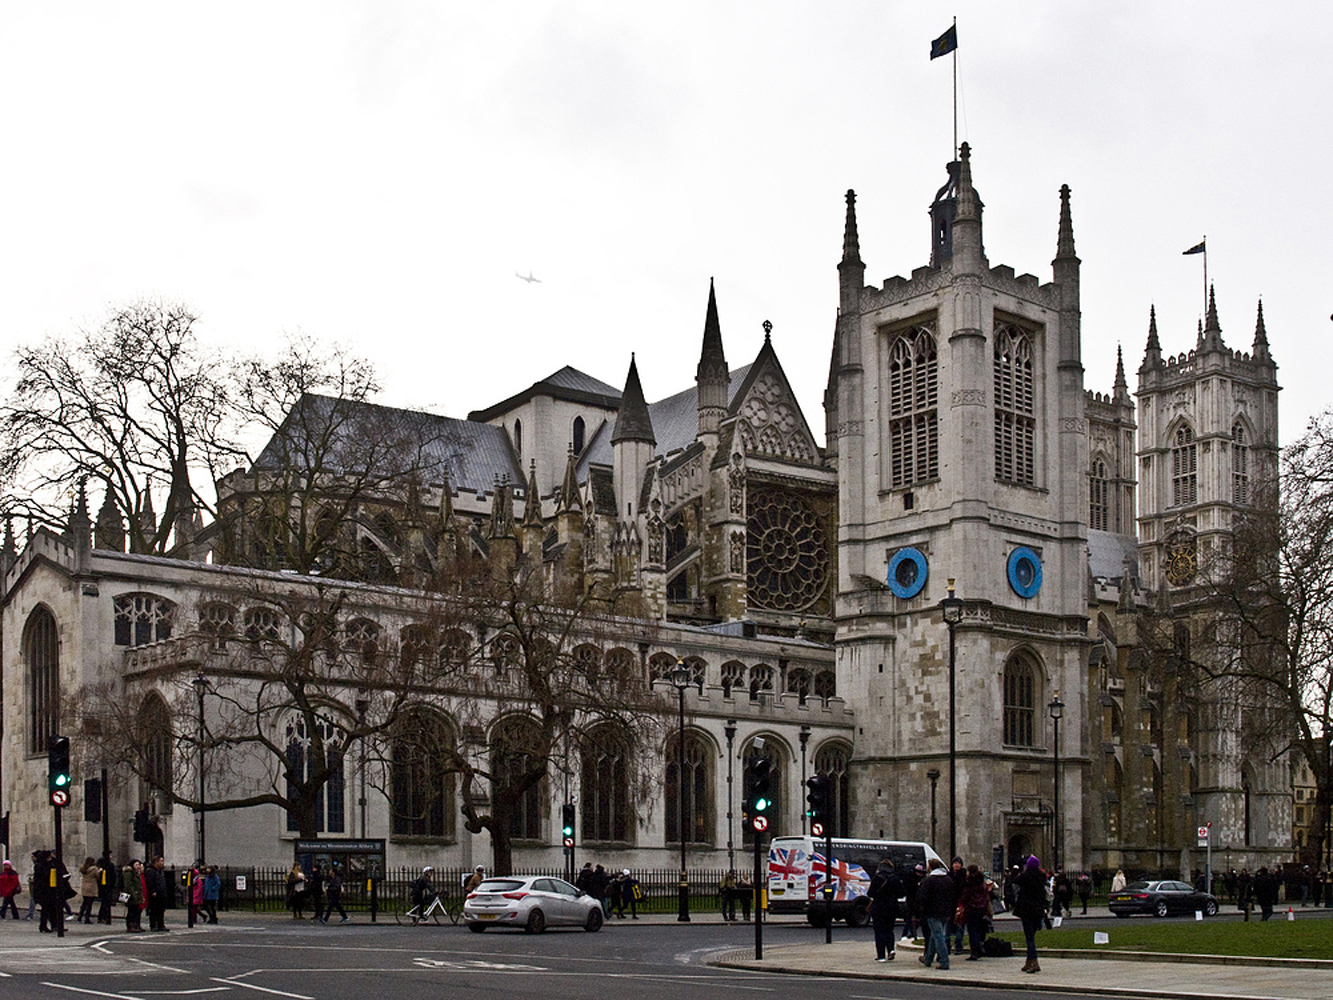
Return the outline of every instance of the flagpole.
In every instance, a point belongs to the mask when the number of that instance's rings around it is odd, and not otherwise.
[[[957,97],[957,49],[956,44],[952,54],[953,94],[953,146],[950,161],[958,160],[958,120]],[[956,36],[956,15],[951,23]]]
[[[1203,240],[1204,247],[1203,254],[1203,277],[1204,281],[1203,294],[1203,311],[1206,318],[1208,307],[1208,275],[1207,254],[1206,233]]]

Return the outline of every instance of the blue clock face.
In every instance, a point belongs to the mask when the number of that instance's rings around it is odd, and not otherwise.
[[[919,550],[913,547],[904,547],[896,552],[889,562],[887,576],[887,583],[891,591],[899,598],[909,599],[918,595],[924,587],[928,576],[927,560]]]
[[[1033,598],[1039,591],[1042,581],[1042,571],[1040,558],[1033,550],[1025,546],[1018,546],[1009,555],[1007,565],[1007,575],[1010,586],[1017,595],[1025,599]]]

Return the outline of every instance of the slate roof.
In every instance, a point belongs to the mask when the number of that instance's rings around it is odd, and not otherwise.
[[[1088,535],[1089,567],[1092,577],[1110,580],[1118,580],[1124,575],[1124,561],[1128,558],[1136,576],[1138,572],[1138,544],[1135,536],[1090,529]]]
[[[344,455],[351,459],[368,453],[355,439],[368,431],[382,436],[399,432],[412,435],[413,448],[420,446],[421,454],[412,453],[413,463],[421,467],[424,481],[434,484],[441,483],[446,466],[452,488],[485,493],[492,490],[496,478],[505,476],[521,488],[526,477],[502,427],[370,403],[352,403],[309,393],[299,400],[255,462],[256,469],[279,468],[283,460],[281,439],[285,436],[296,438],[313,428],[325,427],[335,416],[335,406],[348,407],[336,417],[342,422],[337,433],[346,438]],[[323,451],[339,452],[341,445]],[[286,449],[301,454],[298,446]],[[390,458],[387,450],[379,457]]]
[[[489,407],[469,413],[468,420],[485,422],[520,405],[537,396],[548,395],[558,399],[587,404],[609,409],[618,409],[622,391],[568,365],[551,375],[533,384],[521,392]]]

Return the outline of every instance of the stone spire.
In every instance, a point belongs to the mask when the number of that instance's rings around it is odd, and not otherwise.
[[[490,515],[489,535],[490,539],[513,538],[515,534],[513,511],[512,490],[507,476],[503,478],[497,478],[494,484],[492,509]]]
[[[700,434],[716,433],[726,413],[729,374],[724,352],[713,281],[711,277],[700,358],[696,371],[698,429]]]
[[[1163,362],[1155,315],[1155,305],[1150,305],[1150,318],[1147,342],[1144,359],[1140,371],[1161,366]]]
[[[535,459],[532,459],[530,467],[530,471],[525,491],[525,507],[523,521],[524,527],[542,527],[542,510],[538,484]]]
[[[443,477],[439,507],[439,519],[442,527],[447,528],[452,524],[454,517],[454,511],[452,501],[452,490],[447,464],[443,471]]]
[[[846,194],[846,215],[843,252],[842,258],[838,266],[840,293],[839,307],[842,314],[853,315],[859,311],[859,298],[865,282],[865,266],[860,257],[855,205],[856,197],[855,191],[849,188]]]
[[[152,540],[157,530],[157,523],[152,500],[151,479],[145,485],[142,504],[138,520],[144,543],[150,550]],[[131,544],[131,549],[135,548]]]
[[[1113,389],[1113,402],[1127,404],[1131,401],[1129,393],[1123,359],[1122,347],[1118,343],[1117,348],[1117,360],[1115,378]]]
[[[846,208],[843,253],[839,268],[863,265],[859,252],[859,240],[855,208],[856,195],[853,189],[848,189],[846,196]]]
[[[611,439],[612,445],[624,441],[644,441],[652,444],[656,443],[649,413],[641,385],[635,358],[632,353],[630,366],[622,396],[615,427]]]
[[[564,476],[557,501],[557,514],[564,513],[576,510],[581,510],[582,504],[577,478],[576,456],[571,445],[568,453]]]
[[[1056,262],[1072,259],[1076,264],[1078,260],[1075,251],[1070,200],[1071,188],[1066,184],[1060,187],[1060,197],[1061,201],[1058,232]]]
[[[1255,360],[1267,361],[1271,359],[1263,315],[1262,300],[1260,299],[1258,305],[1257,319],[1251,354]]]
[[[970,164],[970,146],[965,141],[960,148],[960,154],[956,210],[952,227],[952,250],[953,270],[955,274],[972,274],[981,272],[985,266],[981,219],[981,203],[973,186]]]
[[[1200,332],[1199,349],[1210,351],[1224,351],[1225,347],[1221,335],[1222,331],[1218,319],[1213,286],[1209,287],[1209,298],[1206,319]]]

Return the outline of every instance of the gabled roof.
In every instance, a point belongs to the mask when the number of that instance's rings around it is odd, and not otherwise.
[[[507,478],[516,485],[525,482],[523,470],[503,428],[422,412],[363,402],[352,402],[308,393],[298,401],[255,462],[255,470],[277,469],[291,460],[318,458],[326,464],[326,471],[340,473],[364,458],[401,465],[405,456],[420,472],[424,483],[439,484],[447,473],[452,488],[488,493],[497,478]],[[306,449],[300,443],[307,435],[334,425],[332,445]],[[399,450],[385,443],[398,435],[411,442]],[[371,469],[373,474],[389,476],[400,469]],[[367,435],[375,435],[378,445],[364,441]]]
[[[523,405],[534,397],[543,396],[615,410],[620,406],[621,390],[570,366],[566,366],[551,375],[533,384],[521,392],[489,407],[469,413],[468,420],[485,422]]]

